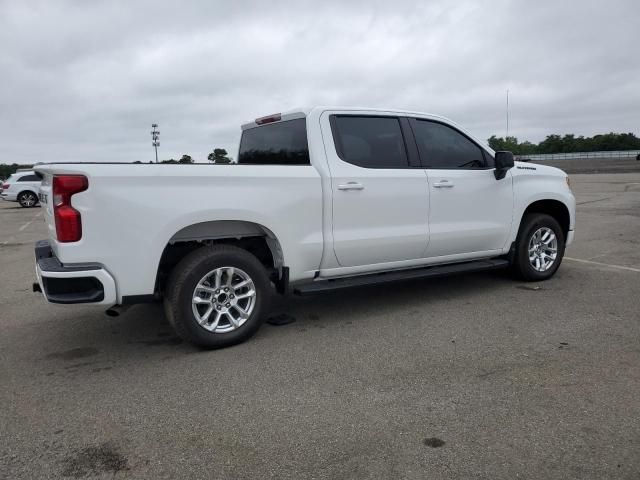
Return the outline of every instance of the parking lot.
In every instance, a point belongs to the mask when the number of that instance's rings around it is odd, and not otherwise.
[[[500,272],[407,282],[282,301],[273,312],[294,316],[294,323],[278,327],[266,324],[250,342],[225,350],[203,351],[181,342],[172,332],[159,305],[138,305],[116,319],[105,316],[100,308],[51,306],[30,289],[34,279],[33,242],[47,236],[40,208],[23,209],[13,203],[0,202],[0,477],[9,479],[54,478],[272,478],[276,479],[573,478],[640,478],[640,173],[572,175],[572,186],[578,202],[576,238],[555,278],[540,284],[517,282]]]

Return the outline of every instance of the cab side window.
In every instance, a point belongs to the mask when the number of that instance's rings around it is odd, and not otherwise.
[[[485,157],[481,148],[468,138],[456,130],[444,124],[432,121],[416,119],[412,119],[411,123],[421,159],[426,168],[437,169],[483,169],[488,167]]]
[[[483,150],[484,158],[485,156],[485,161],[487,168],[495,168],[495,162],[494,157],[489,154],[486,150]]]
[[[372,116],[340,115],[332,115],[330,118],[333,136],[338,156],[344,161],[363,168],[391,169],[409,168],[407,153],[400,122],[397,117]]]

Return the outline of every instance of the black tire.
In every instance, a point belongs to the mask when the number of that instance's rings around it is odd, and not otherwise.
[[[563,230],[557,221],[550,215],[538,213],[532,213],[524,216],[517,236],[515,248],[515,255],[512,264],[513,271],[517,278],[531,282],[547,280],[553,276],[561,264],[565,249],[565,239]],[[541,228],[547,228],[553,231],[557,240],[557,255],[552,265],[546,271],[539,271],[534,268],[529,259],[529,253],[528,249],[531,238]]]
[[[19,194],[17,198],[18,202],[22,207],[26,208],[35,207],[38,203],[38,199],[34,192],[28,191],[24,191]]]
[[[243,342],[255,334],[261,325],[268,310],[272,293],[271,285],[265,268],[256,257],[245,250],[231,245],[216,245],[201,248],[192,252],[179,262],[170,275],[165,293],[164,304],[166,315],[178,335],[187,342],[206,348],[223,348]],[[231,331],[224,333],[209,331],[199,324],[192,308],[193,295],[197,284],[207,274],[221,267],[233,267],[241,270],[253,280],[255,295],[253,310],[243,324]]]

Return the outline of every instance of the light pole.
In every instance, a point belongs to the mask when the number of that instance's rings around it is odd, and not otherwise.
[[[154,146],[155,150],[155,155],[156,163],[158,163],[158,158],[157,147],[160,146],[159,137],[160,132],[155,129],[158,127],[158,124],[153,123],[155,124],[152,124],[153,129],[152,133],[151,131],[153,141],[152,144]]]

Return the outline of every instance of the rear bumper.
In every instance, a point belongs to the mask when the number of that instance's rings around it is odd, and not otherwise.
[[[110,306],[116,304],[116,288],[114,279],[100,264],[92,263],[65,265],[61,263],[52,250],[47,240],[37,241],[35,248],[35,265],[38,289],[35,284],[33,289],[42,292],[48,302],[60,304],[76,304],[80,303]]]
[[[15,194],[7,193],[0,193],[0,198],[2,198],[2,200],[11,201],[17,201],[17,197]]]

